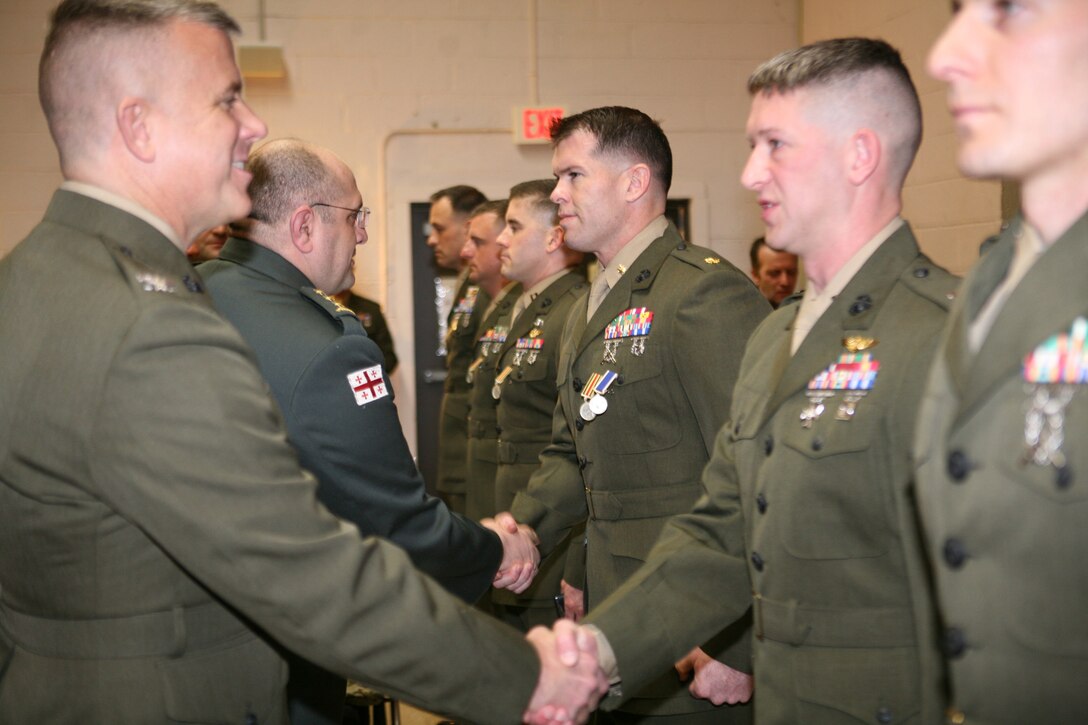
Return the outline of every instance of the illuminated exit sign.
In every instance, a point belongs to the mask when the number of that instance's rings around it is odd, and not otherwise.
[[[514,118],[515,139],[517,143],[526,144],[541,144],[550,142],[550,128],[553,120],[564,118],[565,110],[561,107],[536,108],[524,107],[515,109]]]

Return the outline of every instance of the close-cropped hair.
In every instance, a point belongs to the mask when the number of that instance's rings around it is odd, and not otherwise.
[[[341,180],[319,155],[305,143],[294,140],[279,140],[265,144],[251,153],[246,165],[253,177],[247,190],[252,200],[251,219],[272,224],[283,222],[297,206],[318,202],[327,203],[328,199],[334,198],[341,189]],[[324,207],[318,207],[322,213],[329,211]]]
[[[558,220],[558,205],[551,201],[550,196],[556,185],[557,179],[551,179],[541,179],[528,181],[517,184],[510,189],[509,200],[524,198],[529,200],[531,208],[536,212],[548,215],[554,225]]]
[[[641,111],[627,107],[613,106],[590,109],[575,115],[554,120],[550,129],[554,147],[580,129],[593,135],[597,140],[596,152],[604,154],[613,154],[647,164],[652,174],[661,184],[666,193],[670,187],[672,175],[672,154],[668,139],[657,122]]]
[[[496,215],[500,221],[505,219],[508,203],[508,199],[493,200],[486,201],[476,206],[470,213],[469,218],[472,219],[484,214],[492,213]]]
[[[443,198],[448,198],[454,212],[462,216],[467,216],[477,207],[487,201],[487,197],[476,188],[468,185],[455,185],[435,192],[429,197],[432,204]]]

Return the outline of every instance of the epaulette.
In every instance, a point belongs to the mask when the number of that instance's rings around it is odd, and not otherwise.
[[[313,287],[303,286],[299,288],[300,294],[306,298],[329,315],[333,319],[339,322],[345,334],[358,334],[367,335],[356,314],[349,308],[340,303],[324,292]]]
[[[956,294],[960,279],[954,275],[924,258],[920,258],[906,270],[900,280],[915,293],[945,309],[950,309]]]
[[[187,274],[179,276],[153,269],[139,260],[127,245],[109,246],[118,265],[134,287],[144,292],[154,293],[175,294],[185,292],[193,294],[204,295],[204,288],[198,276],[194,274]]]

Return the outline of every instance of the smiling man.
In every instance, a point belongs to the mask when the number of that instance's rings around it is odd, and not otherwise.
[[[988,249],[964,283],[930,377],[917,430],[918,496],[936,579],[953,703],[950,723],[1085,722],[1088,714],[1088,570],[1082,557],[1088,543],[1088,375],[1085,371],[1088,300],[1084,278],[1088,260],[1088,4],[1082,0],[1032,0],[1008,2],[969,0],[953,3],[954,17],[928,57],[931,74],[948,85],[948,102],[959,143],[957,159],[962,172],[973,178],[1006,180],[1020,184],[1021,211]]]

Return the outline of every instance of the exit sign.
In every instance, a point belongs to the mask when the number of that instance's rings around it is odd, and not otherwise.
[[[551,125],[554,120],[563,118],[566,110],[561,107],[535,108],[524,107],[515,109],[514,118],[515,139],[517,143],[528,144],[534,144],[549,143],[551,139],[550,130]]]

